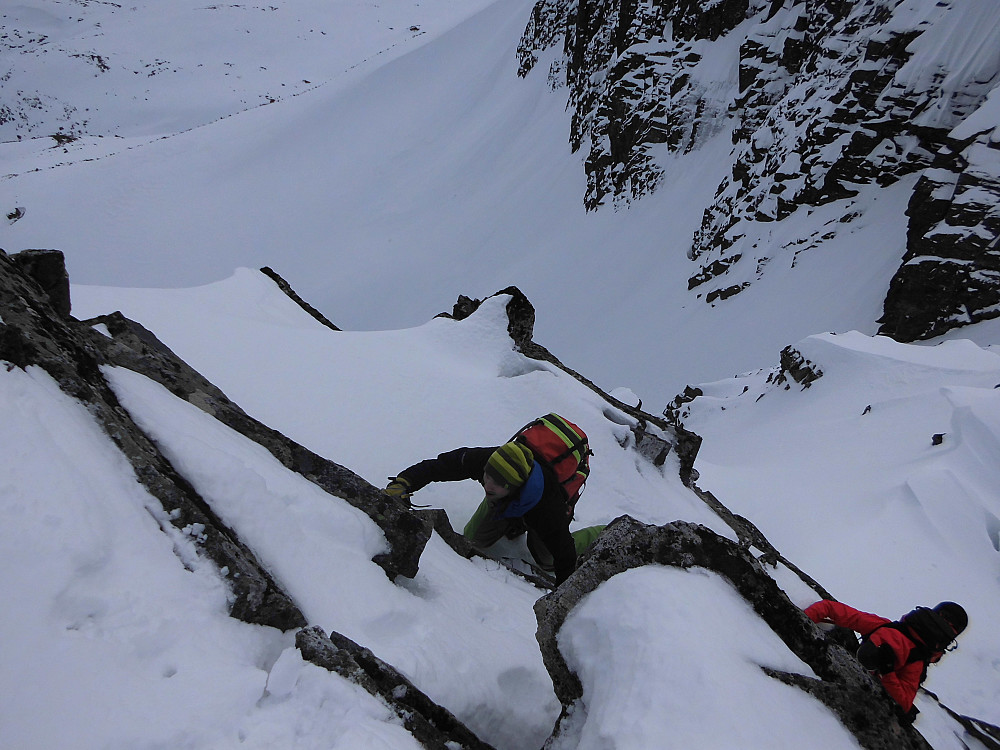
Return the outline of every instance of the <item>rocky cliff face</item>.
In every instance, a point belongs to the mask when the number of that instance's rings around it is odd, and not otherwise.
[[[797,255],[832,239],[865,214],[864,189],[904,185],[910,192],[905,256],[886,296],[881,332],[905,341],[930,337],[957,326],[1000,315],[1000,218],[996,204],[1000,185],[1000,54],[1000,5],[979,2],[959,3],[928,0],[720,0],[711,4],[686,0],[539,0],[519,46],[521,76],[532,70],[543,50],[562,44],[548,74],[551,85],[568,87],[572,148],[586,150],[587,208],[627,204],[654,191],[663,178],[662,154],[694,151],[725,128],[732,132],[731,173],[720,185],[691,241],[689,256],[695,263],[688,285],[708,302],[727,299],[766,273],[768,263],[780,255],[793,264]],[[760,227],[827,204],[836,204],[835,218],[780,247],[754,239]]]

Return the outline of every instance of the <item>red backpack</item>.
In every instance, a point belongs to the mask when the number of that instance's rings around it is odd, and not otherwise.
[[[527,424],[510,439],[522,443],[532,450],[535,460],[551,469],[564,491],[569,515],[572,519],[574,508],[590,472],[589,456],[593,454],[589,447],[587,435],[579,427],[555,413],[550,413]]]

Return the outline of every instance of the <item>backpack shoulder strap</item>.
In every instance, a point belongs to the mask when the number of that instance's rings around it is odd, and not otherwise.
[[[902,633],[913,645],[907,660],[906,664],[920,662],[928,663],[933,653],[916,635],[912,629],[905,623],[900,621],[894,621],[877,626],[864,637],[864,640],[869,640],[872,634],[881,629],[888,628],[896,630]]]

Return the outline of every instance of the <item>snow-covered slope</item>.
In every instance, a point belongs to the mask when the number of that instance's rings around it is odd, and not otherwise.
[[[352,684],[303,662],[287,633],[230,619],[226,591],[215,568],[195,551],[201,528],[175,528],[89,413],[39,367],[0,370],[4,473],[0,550],[16,575],[3,578],[5,651],[4,741],[15,747],[271,746],[295,741],[302,747],[413,747],[394,713]],[[804,391],[766,384],[765,373],[707,387],[687,418],[708,435],[699,464],[707,488],[759,523],[788,559],[848,600],[883,610],[946,597],[962,600],[973,620],[960,649],[935,670],[933,687],[958,711],[993,720],[999,683],[990,664],[992,606],[997,539],[995,480],[997,355],[964,341],[923,349],[853,334],[807,339],[799,348],[824,374]],[[572,416],[592,437],[594,471],[575,523],[583,527],[627,514],[643,522],[691,521],[731,538],[735,535],[679,478],[673,453],[660,469],[632,450],[626,416],[561,369],[512,351],[504,297],[490,299],[465,321],[438,318],[416,329],[378,332],[335,332],[311,318],[262,273],[242,271],[225,282],[190,290],[126,290],[78,286],[73,289],[81,317],[119,308],[149,328],[256,416],[377,483],[413,461],[461,444],[499,442],[534,415],[552,409]],[[559,708],[535,638],[535,589],[495,561],[459,557],[436,535],[424,550],[416,577],[390,580],[372,560],[386,542],[366,515],[283,467],[268,451],[134,371],[104,367],[118,401],[222,522],[234,530],[313,625],[345,634],[391,664],[496,748],[537,747],[548,737]],[[822,738],[823,747],[855,747],[855,741],[828,710],[806,694],[764,678],[757,665],[805,675],[812,674],[720,577],[703,572],[649,568],[610,580],[570,614],[559,644],[584,686],[584,701],[558,736],[562,747],[645,747],[662,744],[662,727],[674,727],[677,747],[698,736],[722,746],[747,741],[749,725],[775,746],[798,747],[804,736]],[[821,491],[804,502],[796,493],[827,476],[857,476],[859,497],[877,507],[879,480],[889,479],[889,500],[862,533],[920,548],[920,558],[866,556],[867,566],[825,540],[830,531],[866,551],[839,512],[828,515]],[[474,483],[427,486],[417,500],[443,509],[459,528],[480,501]],[[764,446],[787,431],[793,434],[764,471],[719,470],[727,450],[743,456],[739,434]],[[920,727],[938,748],[958,747],[955,726],[932,701],[921,700]],[[829,437],[852,436],[858,445],[843,451],[835,438],[820,453],[799,432],[819,418],[841,420]],[[943,394],[956,409],[951,427],[940,427],[941,398],[914,415],[887,392],[921,405],[925,393]],[[817,597],[783,565],[772,573],[799,607]],[[926,512],[893,512],[894,482],[901,482]],[[915,427],[947,433],[932,449],[909,437]],[[5,306],[4,347],[22,340]],[[522,541],[497,550],[516,560],[526,554]],[[900,424],[907,439],[896,450],[887,436]],[[811,509],[806,520],[792,512],[790,497]],[[763,690],[773,696],[764,722],[758,699]],[[859,396],[873,407],[855,417]],[[960,476],[964,495],[945,483]],[[954,500],[950,513],[940,508],[946,494]],[[778,498],[777,513],[761,498]],[[913,472],[914,453],[926,464]]]
[[[996,721],[1000,695],[996,693],[996,642],[991,623],[999,616],[996,568],[1000,554],[1000,420],[1000,355],[963,339],[921,348],[855,333],[813,336],[797,344],[798,351],[824,374],[807,388],[768,383],[769,370],[701,386],[705,394],[692,402],[684,423],[705,438],[697,463],[701,485],[723,496],[731,509],[752,519],[781,551],[805,565],[840,600],[896,618],[921,602],[962,601],[983,629],[969,636],[943,666],[931,670],[930,686],[950,705],[986,700],[982,707]]]
[[[288,3],[272,7],[139,4],[67,6],[47,0],[30,0],[4,12],[8,36],[2,60],[12,71],[4,92],[48,93],[77,108],[72,120],[90,122],[77,140],[55,147],[56,108],[25,109],[31,130],[10,121],[1,148],[0,208],[24,217],[0,224],[0,246],[11,252],[34,246],[64,250],[74,282],[125,287],[182,287],[222,280],[241,267],[272,266],[337,325],[353,330],[410,327],[423,323],[460,294],[482,297],[515,283],[539,309],[538,337],[607,390],[628,385],[656,412],[686,385],[764,367],[780,347],[819,331],[875,332],[886,288],[902,256],[908,183],[864,192],[865,214],[847,226],[838,223],[848,206],[835,204],[754,229],[747,244],[811,249],[770,263],[765,277],[736,297],[711,307],[686,287],[696,268],[687,256],[704,210],[731,169],[730,122],[691,152],[658,155],[664,176],[656,192],[625,211],[585,212],[580,200],[587,184],[581,157],[567,148],[566,90],[551,91],[545,73],[555,49],[525,79],[517,79],[516,46],[532,11],[529,0],[475,2]],[[698,78],[734,86],[735,75],[721,64]],[[93,52],[112,68],[104,73],[87,61]],[[831,223],[841,229],[834,240],[824,238]],[[151,77],[143,65],[162,60]],[[14,32],[37,40],[21,44]]]
[[[5,447],[0,550],[19,575],[3,579],[4,640],[19,647],[2,651],[4,741],[11,747],[156,747],[165,743],[193,747],[414,747],[392,713],[357,687],[302,661],[286,633],[233,622],[213,567],[195,557],[189,530],[177,534],[87,412],[38,368],[0,370]],[[698,408],[690,418],[708,435],[700,464],[706,486],[760,524],[787,557],[846,600],[888,612],[939,597],[961,599],[973,618],[960,650],[935,668],[930,686],[954,709],[994,721],[999,689],[991,654],[997,532],[994,465],[981,459],[996,450],[997,355],[965,342],[920,349],[855,335],[806,340],[800,347],[825,373],[806,392],[765,386],[763,375],[705,389],[717,399],[748,384],[744,408]],[[307,315],[262,274],[245,270],[223,283],[182,291],[73,287],[79,316],[123,309],[223,388],[251,413],[378,484],[410,462],[460,444],[498,442],[536,414],[553,408],[571,416],[591,434],[595,470],[578,512],[580,527],[627,514],[645,522],[692,521],[734,535],[678,478],[675,458],[658,469],[627,447],[628,429],[607,417],[608,403],[563,371],[512,351],[502,297],[489,300],[467,321],[436,319],[415,329],[379,332],[334,332]],[[417,577],[391,583],[371,559],[385,542],[369,518],[284,468],[266,451],[135,372],[107,367],[104,372],[128,412],[220,517],[241,536],[314,625],[342,632],[372,650],[497,748],[539,747],[560,710],[535,642],[534,603],[540,593],[493,561],[458,557],[436,536],[423,552]],[[662,726],[677,727],[677,747],[700,735],[722,747],[745,742],[749,725],[772,747],[800,747],[803,735],[825,747],[856,747],[855,741],[819,702],[767,680],[755,665],[811,674],[724,581],[709,573],[651,568],[620,577],[594,592],[567,621],[562,648],[585,684],[585,713],[571,733],[582,747],[645,747],[662,743]],[[856,476],[861,496],[877,477],[906,478],[926,512],[881,512],[862,528],[875,538],[920,543],[920,553],[854,564],[848,548],[837,555],[824,538],[839,531],[850,548],[851,507],[830,521],[821,495],[796,499],[810,515],[772,515],[760,498],[793,496],[810,476]],[[843,420],[830,437],[852,432],[856,451],[818,450],[798,433],[757,473],[715,471],[727,449],[744,454],[734,435],[763,440],[826,412]],[[943,390],[959,410],[953,425],[919,413],[902,425],[949,433],[933,450],[915,439],[893,452],[886,438],[902,405],[883,395],[882,384],[912,400]],[[417,501],[443,508],[460,527],[480,500],[473,483],[425,487]],[[932,701],[923,701],[919,726],[938,748],[960,748],[954,727]],[[939,475],[963,477],[955,513],[941,515]],[[794,602],[804,607],[816,596],[782,567],[773,571]],[[872,411],[856,417],[854,376],[873,384],[862,394]],[[921,450],[926,466],[919,488],[909,465]],[[879,428],[866,432],[846,423],[862,418]],[[523,556],[524,548],[512,543],[501,554]],[[762,716],[761,691],[774,692]]]
[[[2,10],[3,116],[0,247],[56,247],[67,253],[77,318],[120,310],[141,322],[255,417],[379,485],[409,463],[459,445],[497,443],[538,413],[557,409],[586,427],[598,455],[577,524],[603,523],[624,512],[652,524],[684,519],[733,535],[677,478],[674,466],[660,471],[626,448],[627,429],[608,420],[604,401],[561,371],[513,352],[498,299],[464,321],[430,320],[460,294],[484,296],[516,283],[539,311],[535,338],[605,389],[627,384],[656,411],[686,384],[707,383],[684,422],[705,437],[698,465],[703,486],[759,526],[786,556],[841,599],[891,616],[944,597],[963,601],[973,619],[958,651],[932,670],[929,684],[951,708],[1000,724],[1000,670],[995,653],[998,458],[996,320],[960,332],[973,340],[922,349],[872,337],[887,285],[902,256],[910,176],[887,188],[859,187],[865,211],[831,238],[824,230],[848,208],[836,202],[753,228],[746,243],[811,248],[778,263],[736,296],[712,306],[688,291],[690,241],[731,162],[730,123],[691,152],[661,156],[664,178],[655,193],[623,211],[585,212],[583,160],[568,152],[566,99],[540,73],[518,81],[515,48],[533,6],[528,0],[305,2],[268,6],[25,2]],[[0,367],[0,558],[18,574],[4,576],[1,653],[0,747],[414,747],[390,710],[351,684],[301,661],[288,635],[231,620],[223,586],[163,515],[87,412],[37,368]],[[388,661],[497,748],[538,747],[559,711],[534,638],[536,590],[495,563],[458,557],[436,536],[424,552],[418,577],[392,584],[370,559],[384,541],[371,520],[282,468],[265,451],[138,375],[108,368],[117,396],[186,476],[265,561],[313,623],[349,634]],[[567,656],[584,681],[588,712],[571,734],[581,747],[656,746],[668,724],[684,747],[706,726],[719,747],[740,745],[750,724],[771,726],[767,745],[854,747],[854,741],[820,704],[762,680],[757,664],[810,674],[721,581],[701,572],[638,570],[594,593],[565,625]],[[765,370],[791,342],[825,373],[807,391],[768,384]],[[474,484],[427,487],[417,499],[444,509],[459,529],[479,501]],[[345,332],[322,328],[249,267],[271,265]],[[943,712],[923,698],[918,727],[937,749],[962,747]],[[773,573],[799,606],[815,596],[782,567]],[[983,108],[970,138],[994,125]],[[760,693],[775,695],[762,722]]]

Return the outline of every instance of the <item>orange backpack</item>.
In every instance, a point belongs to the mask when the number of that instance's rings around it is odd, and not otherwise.
[[[564,490],[568,513],[572,519],[574,509],[590,472],[589,456],[593,454],[589,447],[587,435],[579,427],[555,413],[551,413],[534,420],[526,425],[513,436],[510,440],[522,443],[530,449],[538,462],[550,468]]]

